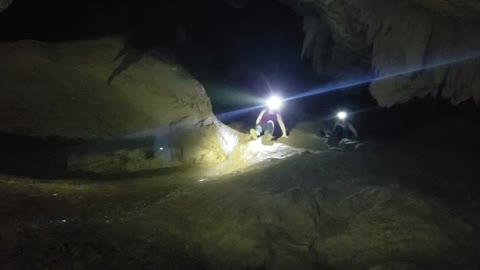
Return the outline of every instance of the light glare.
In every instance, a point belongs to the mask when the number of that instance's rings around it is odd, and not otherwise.
[[[343,111],[337,113],[337,117],[341,120],[342,120],[346,119],[347,115],[347,113]]]
[[[280,109],[282,104],[282,99],[280,97],[276,96],[271,96],[267,101],[267,106],[269,109],[276,110]]]

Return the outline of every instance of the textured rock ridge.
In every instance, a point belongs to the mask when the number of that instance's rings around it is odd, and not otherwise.
[[[311,57],[316,71],[323,74],[333,67],[338,67],[334,71],[342,77],[354,75],[352,68],[357,61],[371,67],[376,77],[390,76],[392,74],[405,74],[391,78],[371,83],[370,90],[380,105],[387,106],[407,101],[415,97],[438,96],[450,99],[454,105],[470,99],[480,102],[480,80],[477,75],[480,68],[480,38],[478,31],[480,24],[480,13],[478,1],[419,0],[413,1],[383,1],[361,0],[334,1],[318,0],[311,1],[299,0],[289,0],[288,3],[305,16],[304,30],[306,34],[303,55]]]

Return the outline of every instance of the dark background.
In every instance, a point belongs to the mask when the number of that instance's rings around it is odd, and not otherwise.
[[[303,37],[302,18],[289,7],[275,0],[262,0],[250,1],[244,8],[235,8],[224,0],[196,0],[170,1],[148,0],[93,0],[75,1],[53,0],[16,0],[6,12],[0,15],[0,41],[10,41],[22,39],[32,39],[53,42],[98,38],[111,35],[124,37],[133,47],[147,52],[162,51],[176,58],[195,77],[204,85],[212,101],[214,112],[226,122],[239,121],[253,123],[259,110],[223,117],[224,113],[255,106],[272,91],[286,97],[319,87],[328,83],[335,82],[335,78],[320,76],[312,71],[310,61],[300,59]],[[284,116],[291,126],[300,121],[321,117],[330,118],[339,108],[357,112],[353,117],[361,133],[396,135],[412,128],[428,124],[440,118],[456,115],[466,118],[476,119],[480,111],[471,101],[453,108],[447,101],[435,99],[418,100],[389,109],[379,108],[369,94],[367,84],[353,89],[346,89],[325,94],[312,96],[289,102],[285,107]]]
[[[264,0],[252,1],[243,8],[234,8],[225,1],[218,0],[202,1],[171,1],[145,0],[141,1],[125,0],[90,0],[78,2],[55,0],[40,1],[30,0],[16,0],[9,10],[0,16],[1,41],[9,41],[21,39],[31,39],[55,42],[103,37],[109,35],[122,36],[141,49],[169,49],[190,72],[206,86],[214,104],[214,109],[217,113],[243,107],[248,104],[232,102],[226,92],[243,92],[261,98],[268,95],[271,89],[276,90],[285,96],[307,90],[320,85],[328,79],[312,72],[310,61],[300,59],[303,36],[302,25],[303,19],[290,8],[274,0]],[[315,110],[318,104],[307,109]]]

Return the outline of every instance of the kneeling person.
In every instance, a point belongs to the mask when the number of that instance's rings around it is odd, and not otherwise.
[[[352,137],[357,138],[358,136],[358,132],[349,120],[347,120],[347,114],[344,112],[339,112],[337,115],[338,120],[337,120],[329,138],[328,143],[335,146],[339,144],[342,139],[351,139]]]
[[[266,142],[268,144],[272,144],[273,135],[275,130],[275,124],[277,121],[279,125],[282,132],[282,137],[288,138],[286,131],[285,125],[282,118],[281,114],[276,110],[268,108],[270,109],[265,109],[261,111],[256,121],[255,129],[250,130],[251,137],[256,140],[259,137],[263,135],[262,142]]]

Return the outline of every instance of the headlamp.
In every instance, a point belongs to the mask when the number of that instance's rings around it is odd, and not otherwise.
[[[343,111],[341,111],[337,113],[337,118],[340,118],[338,119],[343,120],[347,118],[347,113]]]
[[[282,99],[280,97],[276,96],[270,96],[272,97],[268,98],[266,104],[269,109],[274,110],[279,110],[281,108],[282,104]]]

